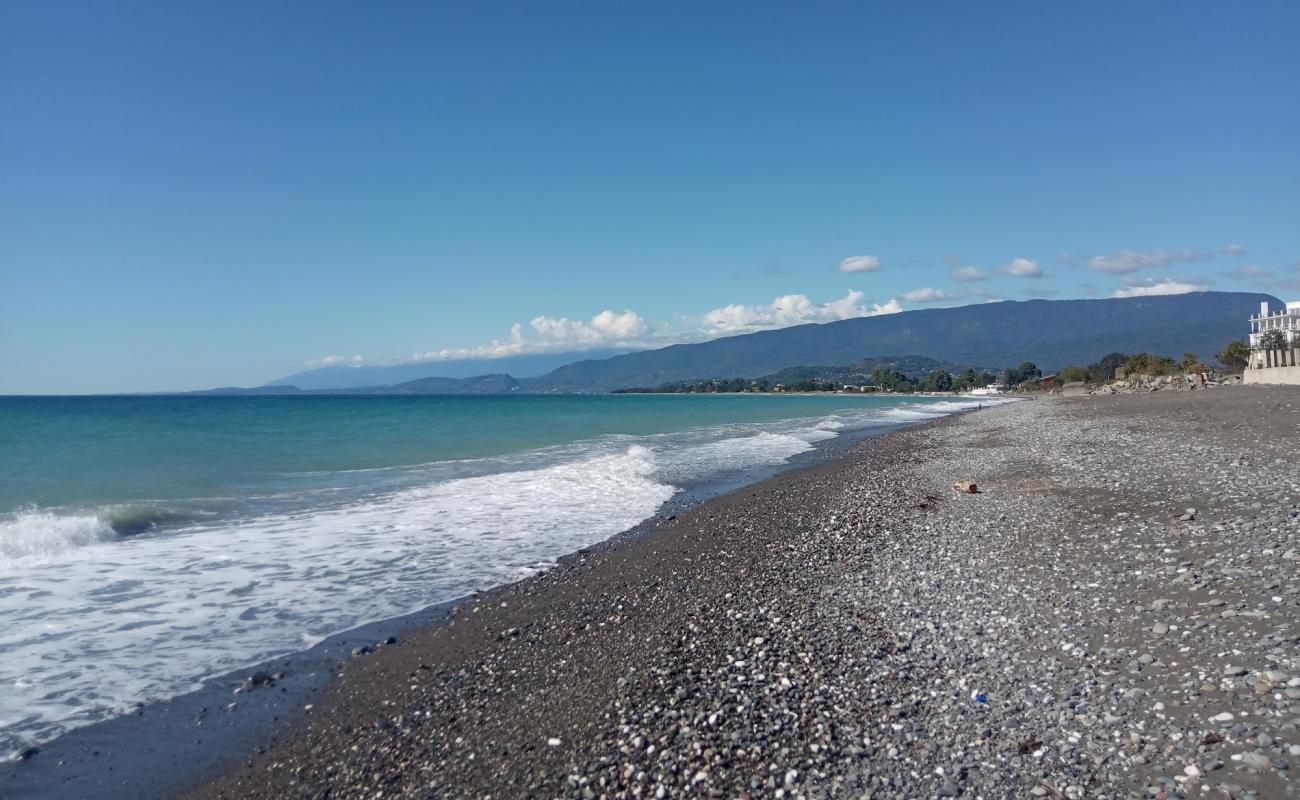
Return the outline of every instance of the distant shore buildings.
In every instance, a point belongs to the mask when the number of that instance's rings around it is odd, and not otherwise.
[[[1300,385],[1300,301],[1286,302],[1284,309],[1270,311],[1268,302],[1261,302],[1259,315],[1250,316],[1251,331],[1249,337],[1251,352],[1249,362],[1242,378],[1245,383]],[[1280,341],[1282,347],[1267,347],[1266,339]]]

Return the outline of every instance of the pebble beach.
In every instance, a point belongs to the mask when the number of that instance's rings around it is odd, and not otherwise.
[[[859,444],[838,461],[768,479],[660,523],[645,535],[578,553],[543,575],[477,596],[454,608],[446,621],[346,658],[325,695],[290,729],[223,777],[187,792],[187,798],[388,797],[821,797],[1280,798],[1300,795],[1300,393],[1286,388],[1226,387],[1206,390],[1025,401],[937,421]],[[957,481],[975,482],[976,493],[953,491]]]

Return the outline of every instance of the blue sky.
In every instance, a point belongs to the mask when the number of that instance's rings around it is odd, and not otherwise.
[[[564,3],[84,3],[0,0],[0,392],[102,392],[258,384],[327,359],[395,360],[682,341],[795,322],[995,299],[1082,297],[1201,288],[1259,290],[1300,298],[1299,7],[1296,3]]]

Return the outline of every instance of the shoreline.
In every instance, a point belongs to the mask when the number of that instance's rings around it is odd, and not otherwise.
[[[32,758],[0,765],[0,800],[19,797],[52,800],[65,798],[165,797],[216,778],[238,765],[251,752],[259,752],[303,720],[305,710],[327,693],[336,675],[361,648],[382,649],[386,643],[411,633],[445,624],[451,609],[492,593],[507,591],[536,579],[538,575],[442,601],[403,615],[377,620],[331,635],[314,646],[202,680],[202,687],[175,697],[138,705],[136,712],[75,728],[38,747]],[[609,550],[653,534],[661,525],[711,502],[773,478],[834,463],[862,442],[967,413],[963,410],[932,420],[900,423],[853,431],[817,443],[781,464],[752,469],[680,489],[655,514],[635,526],[585,548],[558,557],[552,570],[565,568],[591,554]],[[275,682],[249,688],[249,677],[257,674],[282,675]]]
[[[475,795],[603,797],[740,796],[1202,797],[1266,798],[1295,796],[1300,747],[1300,480],[1291,467],[1300,435],[1300,393],[1246,388],[1018,403],[936,421],[876,440],[841,461],[780,476],[710,502],[662,526],[658,535],[586,555],[536,578],[460,605],[446,622],[346,666],[323,701],[286,737],[244,765],[183,795],[190,798]],[[958,478],[977,481],[978,495],[952,492]]]
[[[475,596],[449,610],[445,624],[426,626],[371,654],[347,660],[315,706],[241,763],[177,795],[197,799],[347,796],[424,797],[450,795],[609,797],[729,796],[806,797],[834,796],[1271,798],[1300,796],[1300,480],[1293,466],[1300,439],[1300,391],[1228,386],[1210,391],[1062,398],[940,418],[849,447],[845,456],[755,483],[660,522],[655,534],[586,549],[541,575]],[[978,494],[952,492],[956,480],[975,480]]]

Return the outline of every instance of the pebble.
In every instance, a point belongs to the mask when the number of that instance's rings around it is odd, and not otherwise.
[[[382,662],[390,652],[347,668],[362,724],[336,725],[326,708],[249,770],[226,779],[227,797],[382,796],[719,797],[1130,797],[1134,791],[1161,798],[1291,796],[1300,758],[1300,571],[1286,553],[1300,553],[1300,475],[1292,467],[1300,430],[1268,416],[1286,390],[1244,386],[1015,403],[866,441],[830,470],[795,474],[682,514],[672,523],[626,546],[638,555],[622,573],[602,567],[599,549],[501,592],[485,593],[482,612],[457,619],[457,636],[483,645],[450,665],[432,648],[421,656],[434,668],[406,692],[383,696],[358,673]],[[977,481],[981,494],[953,493],[956,480]],[[417,635],[391,653],[420,655]]]

